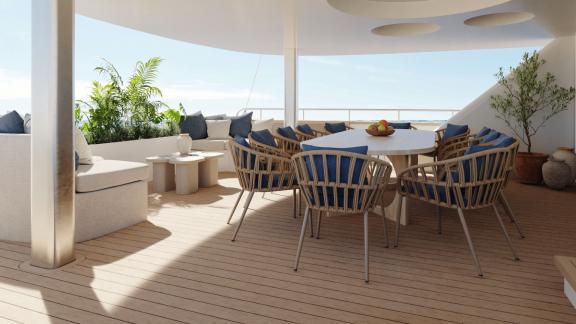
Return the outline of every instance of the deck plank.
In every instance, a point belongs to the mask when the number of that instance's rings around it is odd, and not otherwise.
[[[179,196],[172,192],[150,195],[149,220],[103,237],[77,245],[78,261],[59,270],[35,272],[21,265],[29,259],[29,245],[12,242],[0,242],[0,323],[82,323],[95,322],[126,323],[432,323],[447,322],[470,323],[576,323],[576,312],[563,295],[562,277],[553,264],[553,255],[570,255],[576,248],[576,222],[573,218],[573,199],[576,189],[560,192],[514,183],[507,190],[508,198],[523,226],[527,239],[520,240],[511,224],[506,224],[522,261],[512,261],[491,210],[471,211],[466,213],[486,278],[476,278],[461,228],[453,211],[446,210],[443,235],[435,234],[435,209],[417,200],[410,203],[411,225],[402,229],[399,249],[384,248],[381,217],[373,213],[370,218],[371,283],[362,282],[362,217],[346,216],[324,218],[321,240],[306,238],[299,272],[291,270],[301,218],[291,218],[291,193],[257,194],[236,242],[229,241],[238,217],[228,226],[225,221],[238,191],[238,183],[231,177],[223,176],[219,185],[188,196]],[[556,206],[552,214],[548,206]]]

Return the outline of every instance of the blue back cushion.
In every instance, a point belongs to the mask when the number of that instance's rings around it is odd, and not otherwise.
[[[506,135],[502,134],[498,139],[489,145],[472,145],[465,151],[464,155],[468,155],[493,149],[501,148],[505,148],[515,143],[515,139]],[[491,155],[483,157],[476,158],[477,174],[477,179],[481,179],[484,173],[483,166],[487,157],[490,159]],[[465,178],[466,181],[470,181],[472,177],[471,176],[471,169],[469,161],[464,161],[463,165]],[[493,164],[489,167],[499,167],[499,165],[493,165],[494,163],[491,161],[488,163]],[[490,174],[492,170],[489,170],[488,174]]]
[[[243,167],[248,167],[248,155],[250,155],[250,162],[249,166],[254,169],[256,157],[254,154],[250,154],[247,152],[243,151],[241,165]],[[239,136],[235,136],[234,139],[235,142],[245,147],[250,148],[249,144],[244,137]]]
[[[0,117],[0,133],[21,134],[25,133],[24,125],[24,121],[20,115],[16,111],[12,111]]]
[[[484,126],[476,135],[477,139],[479,137],[483,137],[489,134],[492,129],[489,128]]]
[[[181,133],[187,133],[194,140],[199,139],[203,139],[208,138],[206,121],[202,113],[199,110],[197,113],[183,117],[179,124]]]
[[[448,123],[446,129],[442,138],[442,142],[446,141],[448,139],[457,136],[465,134],[468,130],[468,125],[458,125]]]
[[[299,131],[305,134],[312,135],[314,134],[313,129],[307,124],[297,125],[296,127]]]
[[[328,132],[333,133],[337,133],[341,132],[346,131],[346,126],[344,122],[339,122],[341,123],[325,123],[325,128]]]
[[[293,127],[288,126],[287,127],[279,128],[277,130],[278,133],[282,136],[286,138],[292,139],[297,141],[298,139],[296,134],[292,128]]]
[[[269,145],[267,146],[277,147],[277,145],[273,136],[269,130],[267,129],[263,129],[265,130],[256,131],[252,132],[251,135],[254,140],[262,144]]]
[[[411,127],[411,123],[409,122],[390,122],[389,125],[390,126],[395,129],[410,129]]]
[[[232,137],[239,136],[246,138],[252,129],[252,112],[243,115],[238,117],[232,117],[231,120],[229,135]]]
[[[497,132],[499,131],[492,130],[486,135],[485,135],[481,142],[482,143],[488,143],[493,141],[500,137],[501,133]]]
[[[302,144],[303,151],[310,151],[327,150],[348,152],[367,155],[368,150],[367,146],[343,148],[320,147],[304,144]],[[327,155],[326,161],[328,177],[328,182],[336,182],[337,168],[337,157],[334,155]],[[340,177],[339,182],[344,183],[348,182],[348,172],[350,164],[350,158],[346,157],[342,157],[340,163]],[[314,163],[318,177],[318,181],[325,181],[324,176],[324,165],[322,155],[313,156]],[[362,168],[364,164],[364,160],[357,160],[354,165],[352,179],[352,184],[358,184]],[[307,167],[310,178],[313,179],[312,174],[313,174],[312,163],[308,158],[306,162]]]

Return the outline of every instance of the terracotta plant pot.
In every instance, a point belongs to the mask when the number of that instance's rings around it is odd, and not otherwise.
[[[542,168],[543,164],[547,161],[548,155],[541,153],[536,153],[518,152],[516,157],[515,166],[515,173],[519,181],[523,183],[530,184],[541,184],[543,180],[542,172]]]

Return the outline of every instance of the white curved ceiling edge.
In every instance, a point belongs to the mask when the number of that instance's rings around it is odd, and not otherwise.
[[[351,15],[335,9],[325,0],[293,0],[295,7],[295,22],[300,55],[337,55],[459,50],[532,46],[542,46],[555,37],[575,34],[576,28],[576,0],[556,0],[552,2],[540,0],[513,0],[496,6],[459,14],[428,18],[412,19],[384,19]],[[284,43],[285,0],[97,0],[76,0],[77,13],[88,17],[160,36],[191,43],[229,50],[265,54],[282,54]],[[535,14],[535,19],[519,24],[490,28],[480,28],[464,25],[464,20],[480,15],[511,11],[527,11]],[[379,26],[399,23],[434,23],[442,28],[437,32],[416,37],[381,37],[370,32]],[[379,0],[368,0],[375,3],[390,2]],[[427,1],[407,1],[421,4]]]

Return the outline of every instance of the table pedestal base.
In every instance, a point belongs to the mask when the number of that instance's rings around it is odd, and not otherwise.
[[[404,199],[404,203],[400,206],[401,197],[396,191],[393,201],[385,208],[385,212],[386,218],[391,220],[396,221],[396,217],[397,209],[401,207],[401,216],[400,221],[401,225],[409,225],[409,218],[407,213],[408,203],[408,199]],[[418,156],[416,155],[409,156],[405,155],[399,156],[388,156],[388,158],[391,162],[397,175],[410,166],[418,164]]]
[[[218,164],[219,162],[217,158],[210,158],[199,164],[198,176],[199,178],[199,186],[204,188],[214,186],[218,184]]]
[[[176,190],[176,194],[182,195],[186,195],[191,194],[197,192],[199,187],[198,182],[198,163],[189,163],[185,164],[175,164],[175,174]]]

